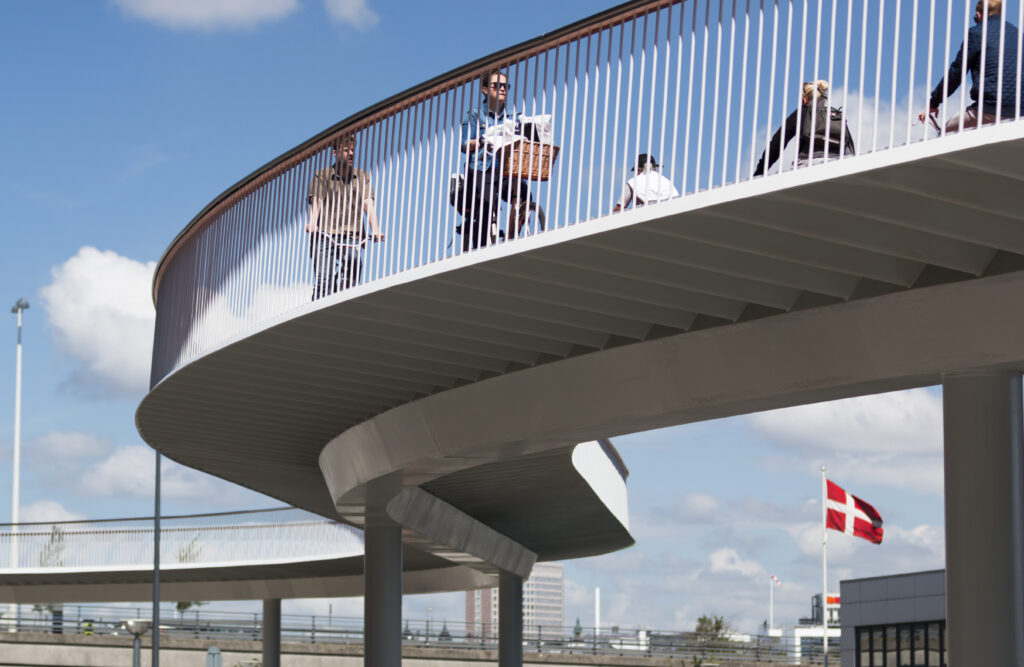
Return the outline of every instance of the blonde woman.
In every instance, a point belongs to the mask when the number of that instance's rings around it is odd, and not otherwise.
[[[761,176],[777,161],[786,145],[796,136],[799,123],[798,165],[805,165],[825,156],[836,157],[855,154],[854,144],[842,112],[829,106],[827,94],[829,89],[829,81],[819,80],[815,82],[803,82],[800,106],[791,113],[780,128],[776,130],[754,172],[754,176]]]

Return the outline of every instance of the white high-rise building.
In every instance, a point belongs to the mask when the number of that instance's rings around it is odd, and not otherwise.
[[[564,566],[560,563],[536,563],[529,578],[524,582],[523,593],[524,634],[528,636],[539,632],[544,636],[557,636],[561,634],[564,623]],[[467,630],[475,636],[493,636],[497,634],[499,588],[470,591],[466,592],[466,616]]]

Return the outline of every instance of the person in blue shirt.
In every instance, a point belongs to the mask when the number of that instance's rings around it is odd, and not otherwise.
[[[965,109],[962,119],[958,113],[945,126],[946,133],[953,133],[965,128],[996,123],[1000,119],[1014,119],[1017,112],[1017,87],[1020,74],[1017,58],[1018,27],[1002,20],[1002,0],[978,0],[974,16],[975,24],[969,29],[967,38],[960,48],[948,69],[946,89],[944,94],[944,81],[940,80],[931,94],[928,111],[919,114],[919,120],[925,122],[926,116],[937,117],[939,104],[962,84],[965,46],[967,51],[966,66],[972,77],[970,96],[972,103]],[[1000,42],[1005,46],[1000,55]],[[984,96],[979,100],[979,88]],[[983,89],[980,84],[984,75]]]
[[[499,198],[510,205],[507,233],[514,239],[525,222],[531,204],[528,184],[522,179],[503,175],[501,158],[484,138],[487,129],[514,117],[506,108],[509,89],[507,74],[497,69],[485,73],[480,80],[482,100],[480,106],[469,111],[463,120],[461,151],[466,154],[463,191],[453,203],[464,218],[461,234],[464,251],[494,243],[501,237],[497,220]]]

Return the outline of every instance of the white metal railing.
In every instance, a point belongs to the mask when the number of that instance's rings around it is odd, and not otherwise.
[[[363,554],[363,534],[355,528],[296,509],[282,509],[167,517],[161,518],[161,565],[164,569],[290,560],[301,561]],[[0,524],[0,570],[9,573],[27,570],[50,569],[114,569],[151,568],[153,563],[153,518],[38,523]],[[17,551],[16,568],[11,567],[12,543]]]
[[[859,154],[895,149],[936,138],[936,130],[915,118],[928,107],[928,92],[939,81],[947,92],[952,87],[945,73],[973,20],[974,0],[654,0],[630,3],[458,69],[349,118],[248,176],[208,206],[177,238],[159,264],[154,283],[157,317],[152,384],[214,347],[312,300],[314,256],[322,257],[331,241],[308,233],[310,180],[334,161],[331,145],[340,139],[354,140],[354,166],[369,175],[384,241],[359,247],[360,265],[348,264],[352,284],[370,284],[424,265],[455,262],[464,249],[455,229],[463,220],[449,201],[450,176],[464,171],[462,119],[482,98],[479,75],[499,67],[510,83],[507,109],[533,116],[549,113],[553,120],[553,142],[562,149],[546,182],[529,182],[530,195],[546,212],[546,231],[559,230],[610,213],[639,152],[655,155],[665,175],[683,196],[749,181],[772,133],[800,103],[801,81],[830,80],[829,104],[842,109]],[[994,21],[984,21],[980,78],[1021,61],[1021,36],[1014,27],[1024,19],[1022,0],[1011,0]],[[1020,68],[1014,66],[995,103],[1003,120],[1019,120],[1021,101]],[[964,83],[944,104],[943,116],[950,118],[969,107],[967,53],[960,57]],[[803,168],[792,146],[768,175]],[[523,233],[540,233],[538,219],[533,219]],[[842,151],[832,160],[858,159]],[[992,29],[1000,32],[995,43],[987,39]],[[497,219],[511,237],[502,213]]]
[[[733,634],[726,637],[693,632],[603,627],[598,633],[592,628],[524,623],[523,652],[574,655],[648,657],[663,665],[666,660],[709,664],[754,663],[814,665],[822,663],[821,640],[796,638],[791,632],[780,636]],[[120,622],[126,618],[147,616],[149,609],[143,606],[65,605],[37,605],[32,609],[25,608],[19,618],[10,625],[11,631],[62,634],[127,635]],[[204,606],[193,607],[183,612],[176,611],[173,604],[165,604],[161,614],[161,636],[166,637],[224,640],[263,640],[263,614],[209,610]],[[494,627],[443,619],[431,620],[404,618],[402,622],[402,644],[407,647],[435,647],[456,650],[498,650],[498,637]],[[363,618],[326,615],[281,614],[282,641],[327,644],[363,644]],[[940,623],[933,623],[934,632],[922,636],[913,650],[919,654],[940,655],[944,649],[944,638],[939,637]],[[839,664],[839,642],[830,643],[830,664]],[[898,652],[910,653],[911,647],[904,639]],[[891,650],[898,650],[895,638]]]

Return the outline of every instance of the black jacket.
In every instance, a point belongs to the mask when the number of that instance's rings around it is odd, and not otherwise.
[[[967,70],[971,73],[972,85],[970,92],[972,103],[969,107],[977,107],[979,100],[979,81],[981,74],[983,31],[985,48],[984,97],[983,112],[996,114],[998,94],[1002,90],[1001,104],[1003,115],[1016,115],[1018,70],[1017,55],[1018,28],[1006,21],[1002,40],[1004,45],[1002,75],[999,66],[999,50],[1002,21],[999,16],[990,16],[986,23],[977,23],[969,29],[966,41],[967,49]],[[963,42],[948,70],[948,86],[946,96],[950,96],[962,83],[964,59]],[[929,106],[936,109],[943,100],[943,83],[941,79],[931,94]]]
[[[798,155],[802,158],[808,158],[814,155],[824,155],[826,150],[831,157],[838,157],[842,154],[855,155],[855,149],[851,134],[844,120],[833,123],[831,110],[826,99],[816,98],[814,104],[802,104],[789,115],[781,127],[776,130],[754,172],[754,176],[761,175],[777,161],[784,148],[797,133],[798,117],[799,113],[800,136],[798,146]],[[812,141],[812,123],[814,136]]]

